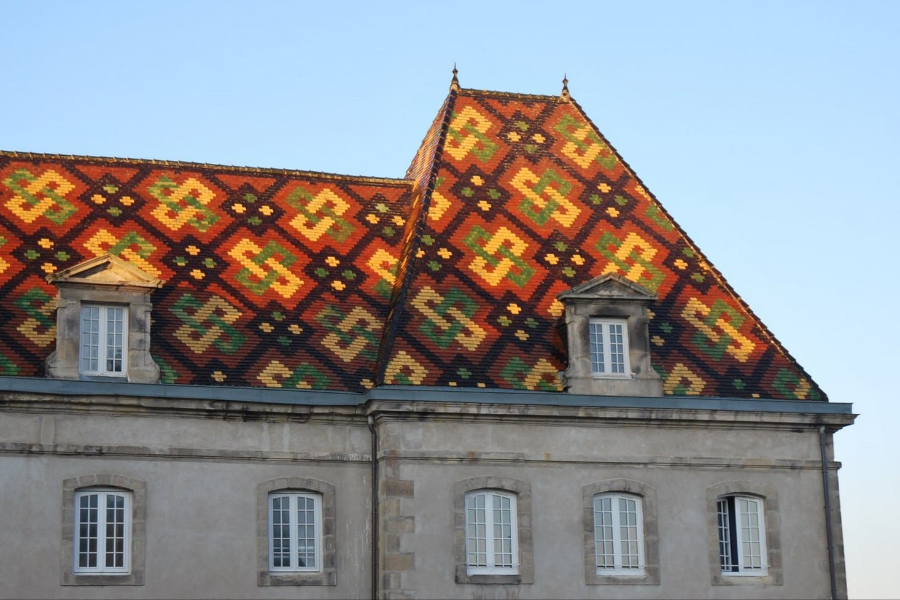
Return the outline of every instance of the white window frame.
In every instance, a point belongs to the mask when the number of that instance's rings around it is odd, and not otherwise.
[[[646,576],[646,567],[644,550],[643,507],[642,497],[636,495],[619,493],[596,494],[593,499],[594,547],[594,562],[598,576]],[[624,525],[633,528],[634,539],[622,540],[623,514],[621,506],[621,501],[634,503],[634,523]],[[603,543],[612,544],[613,567],[600,565],[601,546]],[[634,552],[628,552],[629,556],[637,555],[637,566],[624,566],[623,543],[635,543]],[[597,520],[601,513],[606,511],[599,510],[601,502],[606,499],[610,500],[609,525]],[[608,532],[601,531],[608,528]]]
[[[514,575],[519,573],[517,503],[516,494],[495,490],[476,490],[465,494],[466,536],[466,562],[468,575]],[[501,502],[507,500],[509,505],[506,511],[509,516],[509,522],[503,522],[495,523],[495,500]],[[497,564],[495,549],[498,540],[501,544],[500,553],[510,555],[509,564]],[[479,524],[484,526],[484,551],[480,552],[477,543],[479,539],[477,528]],[[497,526],[501,527],[500,537],[487,534],[495,531]],[[503,552],[502,544],[505,540],[509,542],[509,552]],[[473,560],[473,555],[484,554],[485,561]],[[478,521],[478,510],[483,510],[483,523]],[[508,527],[509,536],[503,535],[502,526]],[[483,498],[483,508],[477,507],[478,498]]]
[[[767,576],[768,570],[764,498],[742,495],[729,495],[718,498],[716,505],[717,509],[716,521],[717,523],[721,576]],[[752,551],[756,543],[756,553]],[[752,564],[755,557],[757,564]]]
[[[632,378],[629,356],[629,350],[628,327],[626,319],[591,317],[589,321],[589,338],[591,373],[593,378],[617,378],[628,379]],[[621,336],[621,347],[615,349],[622,351],[613,352],[612,341],[613,328],[616,328],[615,335]],[[612,358],[614,354],[622,359],[614,363]],[[621,368],[623,372],[613,372],[616,367]]]
[[[298,492],[283,490],[270,492],[268,496],[268,563],[269,571],[273,573],[314,573],[323,571],[322,532],[322,494],[306,492]],[[299,530],[298,508],[300,500],[312,501],[313,511],[313,550],[314,566],[301,566],[299,558],[300,553],[299,546],[300,541]],[[288,500],[288,508],[289,522],[288,526],[289,566],[275,566],[276,555],[275,548],[275,501],[280,500]]]
[[[74,492],[73,564],[73,574],[129,575],[131,571],[132,506],[132,491],[110,488],[91,488]],[[81,549],[83,537],[82,526],[89,527],[91,523],[82,523],[84,511],[91,509],[81,507],[82,499],[87,499],[93,496],[97,496],[96,519],[96,546],[93,554],[96,554],[96,566],[80,566],[83,553]],[[115,526],[115,521],[110,524],[107,503],[109,497],[123,498],[122,507],[112,509],[122,511],[122,536],[109,535],[108,526]],[[108,547],[118,536],[122,540],[121,552],[112,552],[122,555],[122,566],[106,566],[106,558]],[[90,544],[89,540],[83,540]]]
[[[120,377],[127,377],[128,353],[128,331],[129,311],[128,306],[86,303],[82,305],[79,326],[79,372],[85,375]],[[108,336],[117,334],[109,331],[110,317],[109,310],[117,310],[122,312],[121,353],[121,370],[109,369],[106,362],[111,359],[108,355],[111,349]],[[98,368],[94,370],[85,366],[85,362],[92,359],[84,355],[86,345],[93,347],[96,344],[85,344],[85,335],[97,334],[96,346],[98,350],[97,363]],[[86,310],[99,309],[98,332],[85,331]],[[114,356],[111,360],[116,360]]]

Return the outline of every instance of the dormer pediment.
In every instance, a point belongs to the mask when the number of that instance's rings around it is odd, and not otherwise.
[[[617,274],[604,274],[559,294],[556,298],[565,303],[569,301],[580,302],[603,300],[616,300],[646,302],[657,299],[656,294],[636,283]]]
[[[106,254],[85,261],[62,271],[48,275],[46,279],[49,283],[57,285],[62,284],[114,286],[121,287],[152,288],[159,288],[163,285],[161,280],[130,263],[110,254]]]
[[[565,306],[565,337],[568,349],[568,367],[565,373],[566,389],[572,393],[625,396],[660,397],[663,393],[661,378],[651,365],[648,317],[649,306],[657,298],[656,294],[639,284],[617,274],[604,274],[561,293],[557,297]],[[605,360],[614,353],[611,344],[614,335],[618,336],[619,367],[615,368]]]
[[[59,272],[48,275],[46,279],[58,289],[57,306],[56,350],[47,358],[46,366],[49,377],[64,379],[76,379],[113,377],[141,383],[158,383],[160,371],[150,353],[151,293],[162,286],[162,280],[130,263],[110,254],[95,257]],[[108,360],[98,361],[90,355],[82,362],[82,337],[86,334],[94,339],[95,356],[103,356],[107,351],[120,358],[119,362]],[[118,327],[119,339],[104,333],[108,327]],[[119,343],[113,350],[108,350],[109,343]]]

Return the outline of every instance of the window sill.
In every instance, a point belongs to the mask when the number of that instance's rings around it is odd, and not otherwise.
[[[76,573],[68,571],[63,574],[61,585],[66,586],[140,586],[144,585],[144,576],[143,572],[138,572],[118,574],[108,574]]]
[[[746,574],[731,573],[727,574],[718,574],[713,576],[712,585],[717,586],[778,586],[782,585],[782,581],[771,573],[765,575],[755,574]]]
[[[635,574],[617,573],[590,573],[585,577],[585,585],[660,585],[660,581],[658,569],[653,569],[649,567],[644,572]]]
[[[320,572],[280,572],[260,571],[258,574],[258,586],[336,586],[336,573],[334,569],[327,569]]]
[[[457,575],[456,583],[461,584],[503,585],[520,585],[524,583],[520,574],[474,574],[462,573]]]
[[[128,378],[126,373],[116,375],[106,374],[79,373],[79,380],[84,381],[107,382],[114,382],[127,381]]]

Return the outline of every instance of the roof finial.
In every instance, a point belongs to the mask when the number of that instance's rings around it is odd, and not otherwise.
[[[564,72],[564,77],[562,81],[563,85],[562,91],[560,97],[560,102],[570,102],[570,96],[569,91],[567,86],[568,82],[567,76]]]
[[[460,88],[459,83],[457,76],[458,71],[457,70],[455,60],[454,62],[454,66],[452,71],[453,75],[450,87],[450,91],[459,91]]]

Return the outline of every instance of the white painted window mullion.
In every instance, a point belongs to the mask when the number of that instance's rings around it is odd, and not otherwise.
[[[627,321],[623,319],[601,318],[590,318],[589,323],[589,345],[591,369],[593,377],[608,378],[627,378],[631,377],[627,328]]]
[[[506,494],[487,491],[467,494],[465,499],[466,515],[466,560],[469,574],[508,574],[517,573],[519,568],[517,534],[516,497]]]
[[[268,527],[269,569],[273,572],[313,572],[320,571],[322,566],[322,501],[320,495],[309,493],[283,492],[269,494],[269,520]]]
[[[717,517],[720,566],[723,575],[738,576],[761,576],[766,574],[768,566],[764,509],[764,499],[745,496],[728,496],[717,500]]]
[[[126,307],[91,305],[83,305],[81,311],[79,352],[80,352],[79,366],[80,372],[89,375],[114,376],[125,376],[127,368],[128,311]]]
[[[594,517],[595,564],[598,575],[644,575],[644,553],[642,503],[640,497],[621,494],[602,494],[594,497],[593,505]]]
[[[73,541],[73,573],[124,574],[130,572],[131,511],[131,496],[128,492],[92,490],[83,492],[77,492],[75,496],[75,516]]]

